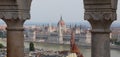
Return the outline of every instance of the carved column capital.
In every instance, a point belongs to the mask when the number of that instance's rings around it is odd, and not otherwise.
[[[113,21],[117,19],[116,16],[117,16],[116,12],[117,6],[117,0],[84,0],[84,6],[85,10],[84,19],[89,21],[92,27],[92,30],[90,31],[95,32],[110,32],[110,27]]]
[[[7,28],[5,28],[9,31],[23,31],[24,30],[23,25],[25,21],[26,20],[20,19],[3,19],[1,20],[5,21],[6,25],[7,23]]]
[[[30,19],[30,11],[31,1],[33,0],[0,0],[1,1],[0,4],[0,18],[5,19]]]
[[[90,23],[92,27],[92,28],[91,32],[94,33],[92,32],[105,33],[110,33],[111,32],[110,27],[113,21],[114,20],[88,20]]]
[[[116,12],[85,12],[85,16],[84,14],[85,18],[84,16],[85,20],[97,20],[95,21],[99,20],[97,21],[102,20],[112,20],[113,21],[117,19],[116,17],[116,15],[117,17]]]
[[[85,15],[85,20],[88,20],[90,23],[92,27],[91,33],[92,32],[102,32],[100,33],[104,32],[108,33],[111,32],[110,29],[110,27],[113,21],[116,20],[116,12],[86,12]]]
[[[24,34],[23,29],[24,31],[23,25],[25,21],[24,19],[2,19],[7,25],[7,29],[6,27],[7,33],[7,56],[10,57],[24,57]],[[17,55],[16,53],[17,50]],[[17,44],[16,45],[16,43],[17,43]]]
[[[103,19],[108,20],[116,20],[117,19],[116,16],[117,2],[119,0],[84,0],[84,4],[85,12],[84,19],[87,20],[93,19],[94,20],[99,20]]]
[[[91,31],[92,33],[91,32],[92,38],[91,36],[92,40],[91,40],[92,42],[92,50],[91,57],[110,57],[110,42],[109,33],[111,32],[110,27],[113,21],[116,20],[116,14],[117,4],[117,0],[83,0],[84,2],[85,11],[85,15],[84,16],[85,20],[88,20],[91,25],[92,29]]]

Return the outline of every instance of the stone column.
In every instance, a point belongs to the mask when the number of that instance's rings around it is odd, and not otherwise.
[[[84,0],[85,14],[84,16],[85,20],[89,21],[89,24],[90,22],[92,28],[91,31],[92,37],[91,35],[92,40],[91,38],[92,42],[92,57],[110,57],[110,37],[109,33],[111,32],[110,29],[110,27],[113,21],[116,20],[116,14],[117,4],[117,0]]]
[[[90,23],[92,27],[91,33],[92,35],[91,39],[92,37],[92,45],[91,43],[92,47],[92,57],[110,57],[110,39],[109,34],[111,31],[110,30],[110,26],[112,22],[112,20],[108,20],[102,19],[104,20],[89,20]]]
[[[6,23],[7,25],[7,29],[6,27],[7,31],[7,57],[24,57],[24,35],[23,30],[24,32],[23,25],[23,24],[25,20],[15,19],[3,19]]]
[[[4,20],[6,22],[7,26],[7,56],[10,57],[24,57],[24,36],[23,33],[24,35],[23,31],[24,29],[23,28],[23,24],[25,20],[30,19],[30,9],[32,0],[0,0],[1,1],[0,4],[0,19]]]

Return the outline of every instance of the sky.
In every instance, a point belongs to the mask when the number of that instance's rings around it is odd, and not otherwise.
[[[67,22],[74,22],[72,23],[77,22],[84,21],[83,18],[84,13],[83,15],[84,11],[83,6],[83,1],[81,0],[34,0],[32,1],[31,12],[31,17],[30,21],[35,22],[48,22],[46,23],[50,22],[53,23],[54,22],[58,22],[59,21],[61,16],[62,16],[64,21]]]
[[[69,22],[72,23],[77,23],[86,22],[88,21],[84,20],[84,13],[83,0],[32,0],[31,11],[30,10],[31,18],[31,19],[26,21],[25,23],[57,23],[60,19],[61,15],[63,18],[64,22],[69,23]],[[120,18],[119,20],[120,16],[120,0],[118,3],[118,8],[117,12],[118,16],[117,17],[117,21],[114,22],[116,23],[120,22]]]
[[[29,22],[38,22],[45,23],[43,22],[47,23],[45,22],[50,23],[55,22],[55,23],[59,21],[59,20],[62,15],[64,21],[66,22],[70,22],[74,23],[79,22],[85,22],[84,17],[84,13],[83,0],[34,0],[32,1],[31,12],[31,17],[30,21],[26,21]],[[118,15],[117,21],[115,22],[118,22],[119,21],[120,23],[120,19],[119,20],[118,18],[120,18],[120,5],[119,7],[120,3],[120,2],[119,0],[117,13]]]

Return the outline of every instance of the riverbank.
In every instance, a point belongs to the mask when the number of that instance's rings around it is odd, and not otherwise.
[[[70,45],[60,44],[61,45],[57,44],[43,43],[38,42],[34,42],[35,48],[38,49],[43,49],[48,51],[51,50],[55,51],[53,50],[58,51],[68,50],[69,52],[70,48]],[[80,50],[84,56],[85,57],[90,57],[91,55],[91,48],[90,50],[91,46],[83,45],[78,47],[80,47]],[[120,57],[120,50],[116,48],[116,45],[115,48],[112,48],[110,49],[111,57]],[[24,41],[26,42],[24,42],[25,48],[29,48],[29,42]],[[6,41],[0,40],[0,43],[2,43],[6,45]],[[29,55],[29,54],[28,53],[28,55]],[[46,56],[46,55],[45,54],[45,56]]]
[[[38,43],[46,45],[50,46],[48,45],[59,46],[70,46],[70,44],[62,44],[52,43],[40,42],[35,42],[34,40],[34,43]],[[78,47],[89,49],[91,49],[91,45],[89,44],[78,44]],[[110,45],[110,48],[116,50],[120,50],[120,46],[116,45],[112,45],[114,44]],[[27,42],[31,42],[29,41],[24,41]]]
[[[38,42],[34,41],[34,43],[45,45],[48,46],[46,45],[51,46],[49,45],[56,46],[70,46],[70,44],[63,44],[51,43],[42,42]],[[91,48],[91,45],[89,44],[78,44],[79,47],[89,49]],[[120,50],[120,46],[111,44],[110,47],[112,49],[116,50]],[[6,39],[0,39],[0,43],[2,43],[5,47],[6,45]],[[24,41],[29,43],[30,42],[32,41],[26,41]],[[30,44],[28,44],[28,45],[29,45]]]

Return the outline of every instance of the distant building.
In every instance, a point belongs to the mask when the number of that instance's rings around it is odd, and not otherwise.
[[[30,28],[25,28],[24,35],[24,39],[27,40],[32,41],[33,39],[33,32],[34,32],[33,28],[28,27]]]
[[[58,35],[59,39],[58,37],[58,42],[61,44],[63,44],[63,33],[67,32],[66,31],[66,27],[65,23],[62,18],[62,15],[60,19],[60,20],[57,25],[58,27]]]
[[[118,43],[120,40],[120,28],[119,27],[117,28],[112,28],[112,32],[110,34],[110,38],[117,39]]]
[[[66,27],[66,25],[62,18],[62,17],[61,15],[59,22],[58,20],[57,26],[54,26],[50,24],[37,26],[35,25],[30,26],[26,26],[25,29],[24,34],[25,32],[24,37],[25,35],[25,40],[33,41],[42,42],[52,43],[63,44],[70,44],[71,32],[73,28],[75,32],[75,40],[77,44],[80,44],[91,43],[91,36],[90,32],[81,25],[71,25],[73,26],[70,25]]]
[[[47,42],[50,43],[55,43],[59,44],[59,37],[57,32],[53,32],[49,34],[48,37]]]
[[[0,28],[0,38],[6,38],[7,33],[6,29],[6,25],[1,25]]]
[[[91,33],[89,29],[88,29],[86,33],[86,42],[87,44],[91,44]]]

